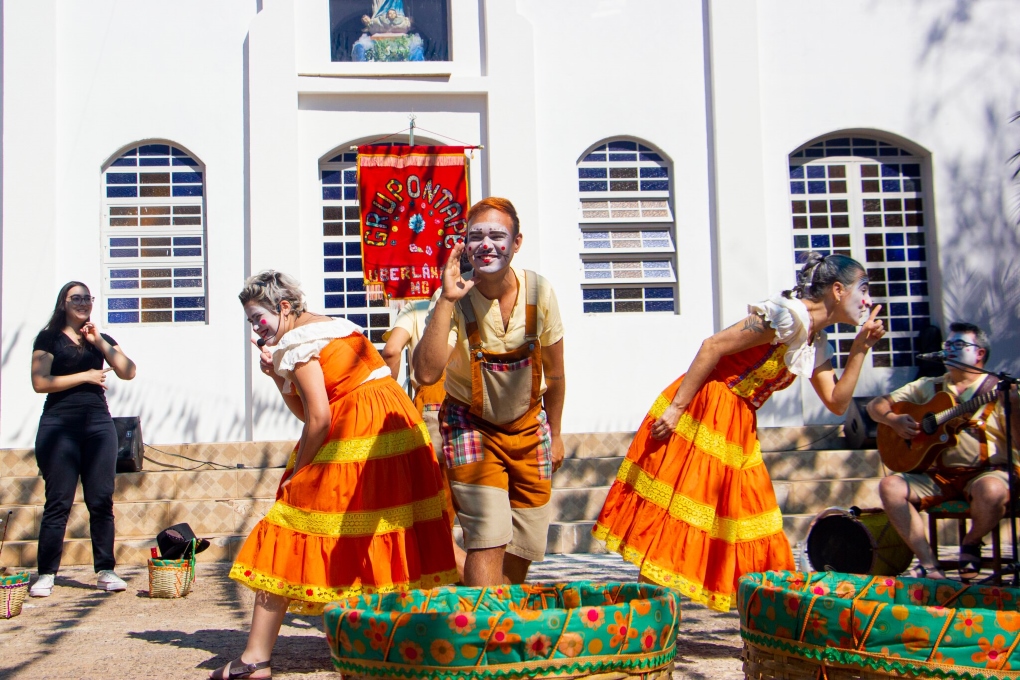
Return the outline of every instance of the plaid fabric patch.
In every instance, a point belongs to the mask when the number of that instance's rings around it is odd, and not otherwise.
[[[552,464],[551,429],[547,421],[546,412],[542,409],[537,417],[540,424],[538,433],[539,441],[536,451],[538,462],[538,467],[539,479],[545,480],[551,479],[553,471]]]
[[[531,357],[519,361],[510,363],[488,362],[484,362],[484,369],[493,372],[509,372],[529,367],[531,366]]]
[[[451,468],[483,460],[484,455],[483,440],[483,435],[470,427],[469,408],[448,402],[445,406],[445,418],[441,419],[440,425],[443,441],[443,453],[447,468]]]

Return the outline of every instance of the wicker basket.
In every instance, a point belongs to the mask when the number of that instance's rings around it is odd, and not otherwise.
[[[460,587],[353,597],[329,604],[324,613],[325,630],[335,667],[349,680],[396,678],[404,680],[522,680],[534,678],[596,678],[602,680],[669,680],[672,673],[680,614],[678,593],[652,584],[613,583],[599,584],[585,583],[531,584],[482,588]]]
[[[745,678],[752,680],[817,680],[821,678],[829,680],[886,680],[891,677],[904,677],[899,674],[892,675],[859,668],[846,668],[825,666],[824,671],[821,664],[804,660],[798,657],[759,648],[745,641],[742,657]]]
[[[2,602],[0,602],[0,617],[8,619],[18,616],[21,612],[23,603],[27,595],[30,579],[30,572],[23,571],[10,575],[0,575],[0,592],[2,592]]]
[[[192,547],[190,559],[148,559],[149,595],[152,598],[178,598],[186,596],[190,591],[195,579],[195,568],[194,545]]]

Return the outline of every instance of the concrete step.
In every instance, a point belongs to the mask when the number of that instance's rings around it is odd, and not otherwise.
[[[840,449],[838,450],[818,450],[771,452],[763,452],[763,459],[773,481],[803,481],[882,477],[887,475],[877,450],[858,450]]]
[[[857,506],[863,508],[882,507],[877,491],[880,478],[868,478],[866,479],[829,479],[809,481],[785,482],[772,482],[780,510],[785,514],[816,513],[828,507],[844,507]]]

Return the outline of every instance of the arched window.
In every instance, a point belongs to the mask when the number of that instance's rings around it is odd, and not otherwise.
[[[129,149],[110,162],[103,172],[103,214],[102,223],[105,319],[107,324],[168,323],[207,323],[207,291],[204,206],[204,169],[201,163],[179,147],[164,142],[145,144]]]
[[[674,244],[674,220],[671,208],[670,163],[651,147],[625,138],[599,143],[577,163],[578,176],[583,310],[588,313],[635,312],[677,312],[676,251]]]
[[[871,351],[872,365],[878,367],[914,366],[914,339],[920,329],[930,325],[928,238],[924,208],[932,199],[922,176],[923,157],[872,137],[828,137],[802,148],[790,155],[790,181],[794,251],[798,259],[807,251],[847,254],[863,263],[868,271],[872,298],[884,306],[880,316],[889,332]],[[841,325],[829,331],[838,351],[833,363],[842,368],[857,331],[854,327]]]

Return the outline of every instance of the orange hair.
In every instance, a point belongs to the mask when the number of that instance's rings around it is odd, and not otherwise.
[[[466,217],[469,224],[481,214],[489,210],[496,210],[510,217],[513,225],[515,236],[520,233],[520,225],[518,215],[513,205],[508,199],[499,197],[487,197],[479,201],[470,208]]]

